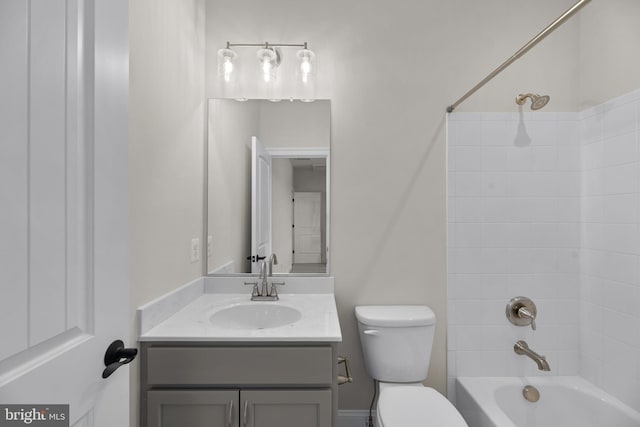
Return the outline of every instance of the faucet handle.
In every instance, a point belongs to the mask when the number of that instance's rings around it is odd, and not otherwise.
[[[258,294],[258,283],[257,281],[255,282],[244,282],[244,285],[249,286],[253,286],[252,291],[252,296],[257,296]]]
[[[285,282],[273,282],[272,280],[271,285],[271,287],[269,295],[277,297],[278,295],[276,286],[284,286],[285,284]]]
[[[530,319],[530,324],[532,328],[532,330],[536,331],[536,325],[535,321],[536,315],[531,313],[526,307],[523,306],[518,309],[518,315],[522,318]]]
[[[527,326],[531,325],[532,329],[536,331],[536,325],[535,320],[537,316],[537,309],[535,303],[527,297],[520,296],[511,299],[506,307],[506,317],[511,323],[517,326]]]

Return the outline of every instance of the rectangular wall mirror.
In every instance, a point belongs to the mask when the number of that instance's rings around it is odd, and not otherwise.
[[[273,265],[273,274],[327,275],[330,271],[329,217],[330,203],[330,100],[317,100],[313,102],[289,101],[210,99],[208,105],[206,234],[207,238],[207,271],[209,275],[225,275],[258,273],[261,262],[275,254],[278,262]]]

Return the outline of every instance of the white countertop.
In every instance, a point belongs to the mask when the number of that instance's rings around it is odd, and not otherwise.
[[[192,300],[165,319],[139,331],[139,341],[204,342],[342,342],[342,337],[333,292],[315,293],[279,293],[280,300],[276,302],[251,301],[249,292],[238,293],[237,291],[246,289],[219,285],[219,292],[215,291],[216,287],[205,283],[202,292],[192,296]],[[282,326],[262,329],[233,329],[222,327],[210,321],[211,316],[219,311],[238,304],[267,304],[288,306],[296,309],[302,313],[301,319],[293,323]],[[139,313],[150,312],[154,304],[166,304],[171,295],[139,309]],[[145,315],[139,314],[139,321]]]

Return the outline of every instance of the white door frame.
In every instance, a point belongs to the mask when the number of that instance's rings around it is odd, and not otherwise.
[[[325,183],[326,199],[326,244],[324,249],[326,256],[326,273],[330,274],[331,270],[330,241],[330,199],[330,174],[330,148],[320,147],[313,147],[309,148],[299,147],[294,148],[286,147],[270,147],[266,150],[271,154],[272,158],[321,158],[325,159],[326,165],[326,179]]]

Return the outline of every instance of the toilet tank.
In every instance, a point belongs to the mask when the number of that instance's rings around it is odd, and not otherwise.
[[[369,375],[376,380],[386,382],[419,382],[426,379],[430,360],[436,320],[435,315],[429,307],[413,305],[388,305],[384,306],[357,306],[355,310],[366,369]]]

